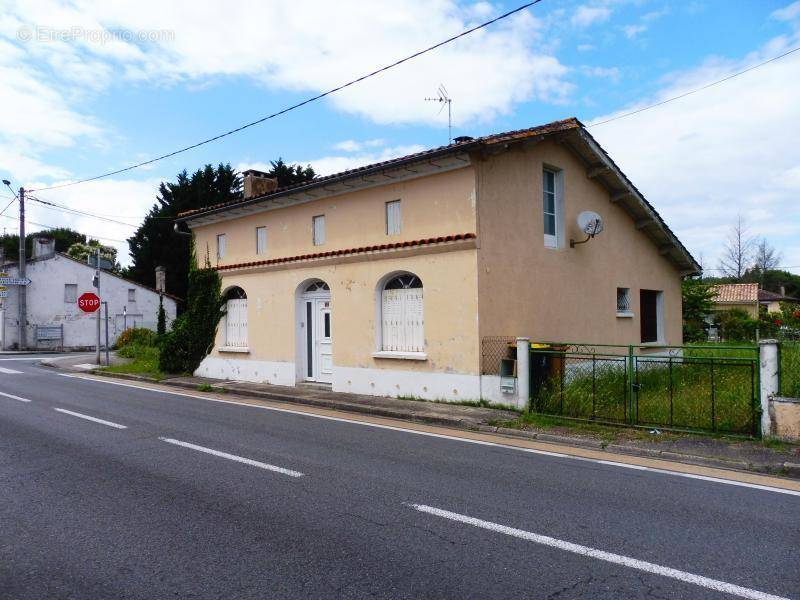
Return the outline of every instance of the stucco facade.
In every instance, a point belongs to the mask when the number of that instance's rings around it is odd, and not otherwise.
[[[63,348],[76,349],[94,347],[96,343],[96,314],[81,311],[72,296],[95,290],[92,284],[95,268],[60,254],[51,254],[27,262],[27,277],[32,280],[26,292],[27,312],[26,340],[29,348],[53,348],[55,341],[37,341],[37,327],[63,326]],[[100,295],[102,300],[109,303],[108,320],[109,343],[113,343],[126,327],[145,327],[155,330],[159,304],[159,294],[148,288],[101,270],[100,277]],[[3,300],[0,310],[0,349],[16,348],[19,340],[18,297],[18,286],[9,286],[9,296]],[[164,296],[164,307],[168,324],[176,317],[176,303],[172,297]],[[18,264],[11,263],[1,266],[2,271],[14,277],[18,276]],[[105,342],[105,325],[103,324],[102,341]],[[70,291],[65,290],[66,285],[75,286]]]
[[[528,336],[535,340],[625,344],[640,344],[639,289],[658,292],[660,318],[657,344],[681,344],[681,276],[696,266],[678,242],[665,244],[672,234],[633,187],[628,198],[608,188],[622,181],[611,166],[596,178],[579,152],[544,135],[524,135],[509,143],[455,145],[397,163],[383,164],[366,173],[351,173],[304,189],[272,192],[259,198],[182,217],[195,236],[199,257],[207,256],[222,276],[224,289],[247,294],[247,344],[229,348],[223,321],[214,351],[203,361],[198,374],[292,385],[313,378],[306,353],[312,340],[303,292],[314,280],[327,284],[325,334],[332,347],[331,387],[336,391],[432,399],[505,401],[496,377],[481,377],[481,339],[486,336]],[[424,351],[387,353],[382,333],[383,289],[395,274],[412,274],[422,281],[424,320]],[[560,173],[559,237],[556,247],[546,247],[543,237],[542,180],[544,168]],[[603,217],[606,231],[587,243],[570,248],[569,239],[584,240],[574,223],[579,212],[592,209]],[[399,233],[388,235],[387,202],[401,200],[402,226]],[[629,288],[632,304],[623,316],[617,310],[617,288]],[[324,244],[313,244],[313,219],[322,214],[325,218]],[[257,227],[266,227],[266,248],[257,254]],[[223,256],[217,256],[219,235],[225,235]],[[570,123],[569,132],[573,135],[579,126]],[[587,143],[584,152],[595,152]]]

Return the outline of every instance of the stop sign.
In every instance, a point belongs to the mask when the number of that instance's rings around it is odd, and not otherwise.
[[[95,294],[91,292],[86,292],[79,297],[77,301],[78,307],[83,311],[89,313],[95,312],[99,309],[101,302],[99,297]]]

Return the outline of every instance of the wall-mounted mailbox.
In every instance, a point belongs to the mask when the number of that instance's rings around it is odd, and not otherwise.
[[[516,392],[517,361],[514,359],[509,359],[501,359],[500,370],[500,380],[501,392],[507,394],[512,394]]]

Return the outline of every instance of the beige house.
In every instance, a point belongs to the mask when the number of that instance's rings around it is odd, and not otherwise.
[[[202,363],[198,375],[292,386],[304,382],[329,383],[334,391],[431,399],[504,401],[497,374],[481,374],[481,340],[489,336],[530,336],[532,340],[558,340],[594,343],[672,345],[681,343],[681,276],[699,271],[697,263],[647,201],[575,118],[542,126],[479,138],[459,138],[450,145],[320,178],[306,184],[280,189],[258,172],[245,172],[244,199],[184,214],[178,219],[194,232],[199,259],[208,255],[222,278],[229,305],[213,351]],[[586,236],[575,223],[581,211],[594,211],[603,217],[604,231],[584,244]]]
[[[735,309],[740,309],[746,312],[750,317],[754,319],[758,318],[759,306],[759,287],[757,283],[741,283],[739,284],[721,284],[717,285],[712,288],[715,294],[712,300],[715,310],[720,311]]]

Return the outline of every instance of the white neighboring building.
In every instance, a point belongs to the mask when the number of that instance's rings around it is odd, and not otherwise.
[[[92,283],[96,268],[61,253],[55,253],[53,239],[34,238],[32,258],[28,260],[26,276],[32,281],[27,287],[27,349],[50,348],[62,345],[58,340],[36,339],[53,333],[63,325],[63,347],[67,349],[94,348],[96,341],[96,314],[85,313],[77,307],[77,297],[86,292],[97,292]],[[108,341],[112,345],[125,328],[142,327],[156,330],[159,302],[159,295],[155,290],[102,270],[100,276],[100,300],[108,302]],[[7,285],[8,297],[0,299],[0,350],[18,349],[18,287]],[[176,299],[164,294],[163,302],[168,326],[176,315]],[[0,271],[16,278],[19,272],[17,261],[3,264],[0,260]],[[105,342],[105,323],[102,327],[102,342]],[[105,318],[105,309],[101,307],[101,317]]]

